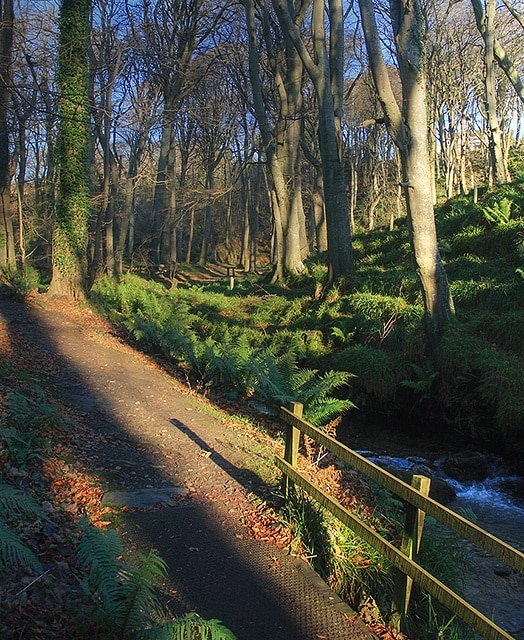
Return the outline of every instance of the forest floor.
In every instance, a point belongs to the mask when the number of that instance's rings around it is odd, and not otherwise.
[[[5,640],[31,638],[82,638],[81,630],[74,630],[72,619],[84,606],[74,568],[77,523],[85,514],[97,527],[118,526],[128,551],[156,549],[168,565],[168,577],[161,591],[174,616],[195,610],[205,619],[219,619],[241,640],[373,639],[372,627],[383,639],[396,637],[375,622],[366,627],[304,562],[289,552],[290,537],[270,506],[272,486],[261,481],[257,468],[282,447],[271,435],[218,408],[159,362],[135,349],[106,321],[87,308],[70,301],[36,296],[28,302],[0,296],[0,360],[8,373],[0,379],[0,413],[6,396],[36,382],[46,397],[73,425],[66,438],[61,439],[40,459],[21,469],[0,459],[0,478],[18,487],[35,489],[43,496],[47,519],[23,523],[17,532],[36,550],[44,569],[36,578],[27,570],[0,573],[0,636]]]

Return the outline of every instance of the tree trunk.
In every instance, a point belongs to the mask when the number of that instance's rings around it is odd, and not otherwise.
[[[316,250],[320,252],[324,252],[328,250],[327,231],[324,197],[324,186],[322,170],[320,166],[314,168],[314,179],[312,200],[313,210],[314,232],[314,236],[316,244]]]
[[[5,265],[16,266],[16,259],[15,244],[10,197],[11,182],[12,176],[9,147],[8,121],[7,120],[11,90],[11,71],[13,44],[13,27],[14,17],[13,0],[1,0],[0,5],[0,267]]]
[[[265,109],[265,104],[260,75],[260,68],[258,48],[258,41],[255,17],[255,9],[253,0],[243,0],[246,16],[246,21],[248,32],[249,72],[252,89],[254,109],[262,140],[262,148],[273,184],[270,188],[270,199],[273,215],[275,239],[273,258],[275,266],[273,276],[274,281],[283,277],[285,273],[284,262],[285,256],[284,233],[284,221],[289,210],[289,200],[286,181],[283,172],[283,167],[277,155],[277,145],[272,132]]]
[[[486,0],[486,7],[485,24],[482,34],[485,44],[485,92],[486,98],[485,103],[487,119],[489,147],[492,175],[495,184],[500,185],[508,181],[509,177],[503,148],[502,137],[497,110],[497,92],[496,69],[494,50],[495,42],[495,27],[494,22],[496,9],[494,0]]]
[[[283,112],[281,118],[283,141],[277,139],[277,149],[284,151],[281,160],[283,167],[282,172],[286,181],[288,190],[288,209],[282,211],[282,219],[284,239],[284,265],[286,273],[296,274],[304,270],[301,240],[305,235],[305,220],[302,203],[300,153],[302,96],[301,92],[303,79],[303,66],[301,60],[289,39],[286,38],[286,60],[287,64],[282,93]]]
[[[342,159],[342,147],[340,119],[342,110],[343,68],[343,45],[344,47],[342,0],[329,0],[328,6],[330,30],[329,47],[324,25],[324,0],[313,0],[313,10],[311,26],[315,60],[311,57],[301,36],[299,28],[290,12],[290,5],[284,0],[272,0],[282,28],[292,41],[314,86],[318,101],[319,117],[319,144],[323,175],[328,242],[328,278],[326,284],[327,288],[340,276],[353,275],[354,265],[344,167]]]
[[[124,258],[126,242],[131,255],[133,247],[132,244],[128,242],[131,225],[131,218],[133,214],[134,190],[134,178],[129,176],[129,171],[125,181],[124,194],[124,203],[120,223],[118,230],[117,240],[115,250],[115,275],[122,275],[123,271]]]
[[[204,221],[202,233],[202,239],[199,263],[200,266],[205,266],[208,260],[214,261],[213,248],[214,244],[213,237],[213,207],[211,203],[208,203],[204,209]],[[211,162],[208,162],[206,170],[206,188],[212,193],[215,185],[214,180],[214,170]]]
[[[87,164],[89,152],[88,60],[87,53],[89,34],[90,0],[62,0],[59,18],[60,35],[58,52],[59,60],[58,82],[60,91],[59,104],[60,117],[57,156],[59,175],[55,224],[53,236],[52,277],[48,295],[63,295],[82,299],[86,294],[87,262],[87,224],[89,213],[89,197]]]
[[[244,223],[241,260],[245,271],[254,273],[256,271],[258,228],[258,223],[260,204],[260,195],[262,187],[262,179],[263,175],[262,158],[257,164],[255,170],[246,175],[246,171],[242,172],[243,195],[244,201]]]
[[[191,255],[193,242],[194,232],[194,226],[195,208],[196,207],[192,206],[190,212],[190,217],[188,235],[188,239],[186,255],[186,263],[190,263],[191,259]]]
[[[240,176],[242,187],[241,197],[242,201],[243,221],[243,226],[241,250],[241,261],[244,271],[246,272],[250,271],[251,266],[250,259],[250,242],[251,232],[250,219],[251,197],[251,182],[244,170]]]
[[[424,72],[422,36],[422,22],[418,0],[390,0],[390,10],[402,88],[402,111],[400,110],[393,94],[386,65],[382,54],[372,0],[359,0],[362,22],[371,70],[385,117],[386,125],[400,153],[402,170],[402,183],[406,200],[408,221],[414,260],[422,291],[425,308],[427,347],[429,356],[434,356],[438,340],[447,321],[454,312],[447,279],[438,248],[433,204],[431,171],[427,135],[426,96],[426,80]]]
[[[151,240],[151,257],[156,265],[160,264],[165,257],[161,255],[165,250],[166,245],[164,235],[169,233],[170,224],[174,213],[172,209],[173,203],[175,163],[176,149],[176,140],[174,132],[174,123],[176,98],[172,98],[170,90],[166,88],[164,92],[164,109],[162,119],[162,125],[160,151],[158,161],[153,206],[153,236]]]

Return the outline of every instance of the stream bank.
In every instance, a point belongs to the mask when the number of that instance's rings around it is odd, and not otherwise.
[[[386,424],[361,420],[350,414],[339,431],[338,438],[347,445],[358,451],[377,464],[390,469],[416,470],[427,469],[430,474],[448,484],[454,490],[455,498],[446,506],[458,512],[473,513],[478,525],[519,550],[524,552],[524,478],[518,475],[507,462],[489,453],[475,451],[487,461],[487,477],[480,479],[458,479],[448,476],[445,470],[453,466],[445,463],[461,452],[472,451],[471,443],[461,437],[450,434],[445,436],[425,430],[417,435],[413,433],[399,433]],[[469,542],[463,540],[460,544],[467,558],[467,565],[464,575],[464,597],[479,610],[509,632],[517,640],[524,640],[524,576]]]

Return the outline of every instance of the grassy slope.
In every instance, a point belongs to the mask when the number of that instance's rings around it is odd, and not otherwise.
[[[493,193],[482,193],[477,204],[462,196],[449,201],[436,212],[440,243],[456,307],[456,321],[451,323],[442,341],[437,366],[424,359],[423,310],[416,277],[411,265],[408,234],[401,221],[398,230],[357,234],[354,243],[358,267],[357,280],[349,287],[334,289],[322,300],[317,295],[326,272],[319,257],[308,262],[308,271],[279,286],[269,285],[262,277],[244,276],[230,292],[227,278],[166,290],[164,285],[127,276],[119,285],[106,280],[98,283],[92,299],[150,348],[158,349],[181,365],[190,368],[203,385],[218,385],[234,397],[249,397],[254,402],[270,405],[294,396],[311,403],[311,387],[318,394],[318,377],[303,373],[306,369],[344,371],[356,375],[342,384],[333,379],[329,391],[340,400],[351,399],[362,412],[386,412],[390,421],[397,415],[417,422],[443,425],[491,444],[503,442],[524,461],[524,339],[524,180],[520,180]]]

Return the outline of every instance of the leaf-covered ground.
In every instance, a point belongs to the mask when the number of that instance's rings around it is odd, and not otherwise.
[[[76,340],[75,356],[79,361],[97,358],[94,344],[109,347],[115,360],[119,353],[131,353],[143,360],[145,368],[158,368],[158,364],[142,354],[136,354],[105,320],[71,302],[33,300],[26,316],[19,302],[3,298],[0,302],[0,407],[4,422],[18,410],[16,426],[25,437],[30,429],[37,432],[16,461],[4,438],[0,442],[0,480],[31,495],[42,509],[33,517],[11,516],[7,523],[37,556],[41,566],[37,569],[12,566],[0,573],[0,637],[6,640],[26,638],[83,638],[92,634],[82,617],[89,611],[89,602],[80,587],[75,561],[79,522],[86,517],[96,527],[120,526],[123,513],[102,503],[103,492],[115,485],[147,486],[159,480],[154,460],[170,446],[167,435],[153,426],[143,440],[118,436],[109,427],[99,428],[110,412],[90,405],[85,390],[80,390],[74,367],[66,359],[61,345]],[[281,449],[281,444],[266,433],[222,413],[218,421],[224,427],[214,446],[232,455],[228,463],[240,479],[250,478],[241,484],[224,483],[223,474],[211,458],[214,450],[200,441],[194,458],[183,452],[173,464],[178,479],[189,491],[189,501],[219,510],[224,522],[232,515],[238,526],[234,536],[271,544],[280,549],[288,549],[291,542],[290,534],[260,490],[249,483],[257,481],[257,465],[262,457]],[[365,489],[358,482],[349,490],[335,470],[324,471],[324,482],[348,504],[358,495],[365,499]],[[51,335],[39,325],[39,303],[59,319],[65,333]],[[36,425],[18,408],[13,409],[12,398],[25,397],[40,419]],[[370,621],[369,626],[384,639],[398,637],[375,621]],[[188,403],[196,401],[193,394],[173,379],[172,384]],[[200,414],[199,419],[207,424],[217,411],[210,402],[207,414]],[[166,583],[165,598],[176,601],[176,589]],[[126,400],[128,405],[139,402],[132,396]],[[245,469],[240,467],[248,458],[252,460]],[[167,472],[162,482],[172,481]],[[70,403],[75,397],[83,402]],[[269,433],[274,425],[267,423]]]

